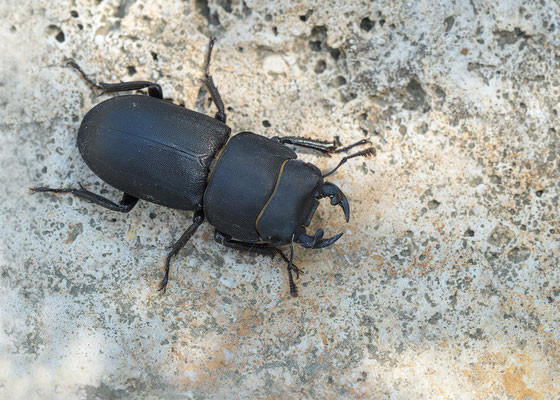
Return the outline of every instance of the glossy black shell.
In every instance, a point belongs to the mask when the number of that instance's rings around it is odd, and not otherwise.
[[[78,147],[83,158],[92,171],[108,184],[124,192],[144,200],[172,208],[186,210],[201,210],[210,165],[215,155],[226,144],[231,128],[216,119],[184,108],[156,98],[140,95],[114,97],[95,106],[84,118],[78,133]]]

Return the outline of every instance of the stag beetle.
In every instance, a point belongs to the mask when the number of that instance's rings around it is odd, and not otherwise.
[[[295,297],[297,292],[292,276],[292,270],[298,278],[301,271],[293,262],[293,242],[307,248],[323,248],[336,242],[343,233],[324,240],[322,228],[312,236],[305,234],[321,198],[329,197],[332,205],[340,205],[348,223],[350,213],[347,198],[337,186],[323,180],[352,157],[375,155],[375,148],[369,148],[343,158],[335,168],[324,174],[314,165],[297,159],[296,153],[286,145],[300,146],[328,154],[342,152],[370,142],[365,139],[343,148],[336,141],[326,142],[297,136],[268,138],[251,132],[242,132],[228,140],[231,130],[227,125],[224,104],[209,72],[214,39],[210,39],[206,62],[204,82],[218,111],[214,118],[165,101],[159,84],[146,81],[95,84],[73,60],[67,64],[76,69],[89,86],[104,93],[135,91],[147,88],[149,96],[139,94],[114,97],[97,105],[85,115],[78,132],[78,148],[88,167],[105,182],[124,192],[119,204],[83,188],[63,188],[33,187],[30,192],[68,193],[111,210],[128,213],[141,199],[170,208],[194,211],[193,222],[173,246],[166,257],[165,272],[159,290],[165,292],[171,260],[188,241],[206,217],[215,230],[214,239],[225,246],[273,256],[277,253],[287,264],[290,294]],[[279,246],[289,246],[289,257],[285,255]]]

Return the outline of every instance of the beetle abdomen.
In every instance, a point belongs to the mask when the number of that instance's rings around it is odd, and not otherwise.
[[[171,208],[190,210],[201,209],[203,196],[211,161],[215,155],[226,142],[231,129],[218,120],[159,99],[141,95],[115,97],[97,105],[85,116],[78,133],[78,147],[86,163],[99,177],[110,185],[133,196]]]

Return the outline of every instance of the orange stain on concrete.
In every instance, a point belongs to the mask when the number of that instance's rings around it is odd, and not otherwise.
[[[529,388],[524,381],[524,377],[526,372],[524,367],[510,367],[502,376],[502,380],[505,390],[508,395],[513,397],[517,400],[523,400],[528,399],[539,400],[543,400],[543,395]]]

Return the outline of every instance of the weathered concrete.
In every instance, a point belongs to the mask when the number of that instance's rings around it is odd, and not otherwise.
[[[0,257],[0,398],[203,398],[556,399],[560,396],[559,137],[560,5],[553,0],[376,2],[335,0],[306,2],[137,0],[3,1],[0,7]],[[192,216],[142,202],[128,215],[116,214],[67,196],[29,195],[27,188],[36,185],[69,186],[81,183],[116,200],[118,193],[98,180],[85,166],[76,149],[76,131],[85,112],[100,101],[75,72],[63,65],[74,58],[97,80],[142,79],[160,82],[167,97],[192,109],[212,113],[201,80],[208,35],[218,36],[213,72],[227,106],[232,131],[252,130],[265,135],[306,135],[328,140],[338,135],[345,144],[368,136],[379,152],[374,160],[353,160],[333,178],[352,201],[352,220],[346,226],[338,209],[322,205],[313,226],[347,232],[336,246],[322,251],[296,250],[296,261],[306,272],[299,281],[301,297],[289,298],[285,271],[281,261],[227,250],[212,241],[212,229],[205,224],[174,261],[168,294],[157,293],[167,246],[182,233]],[[305,152],[302,157],[327,170],[338,161]]]

